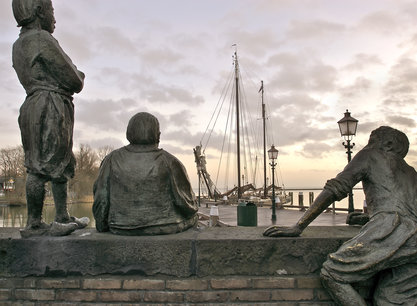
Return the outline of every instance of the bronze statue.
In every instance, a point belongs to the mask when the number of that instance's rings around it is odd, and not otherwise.
[[[87,217],[79,219],[70,216],[67,209],[67,181],[74,176],[75,158],[72,151],[74,116],[73,94],[81,91],[83,87],[84,74],[78,70],[67,55],[61,48],[57,40],[51,35],[55,28],[55,19],[51,0],[12,0],[13,13],[18,25],[21,29],[19,37],[13,46],[13,66],[22,85],[26,91],[27,97],[20,110],[19,123],[25,156],[25,165],[28,173],[26,185],[26,194],[28,213],[27,227],[21,233],[23,237],[35,235],[65,235],[76,229],[84,227],[90,222]],[[56,210],[55,222],[51,225],[45,224],[42,219],[42,211],[45,194],[45,184],[50,180],[52,184],[52,189]]]
[[[110,153],[101,163],[99,175],[94,186],[94,199],[93,210],[97,230],[101,232],[109,231],[115,234],[126,235],[147,235],[168,234],[180,232],[196,225],[198,220],[196,199],[191,187],[185,168],[177,158],[162,149],[158,148],[160,136],[159,122],[156,117],[148,113],[142,112],[133,116],[129,121],[126,134],[129,144]]]
[[[294,226],[289,228],[274,226],[267,228],[264,233],[265,236],[299,236],[308,225],[335,200],[340,200],[346,196],[353,186],[362,181],[369,214],[369,220],[361,229],[357,236],[343,244],[336,252],[329,255],[327,260],[323,265],[321,276],[323,284],[336,302],[340,305],[366,305],[364,298],[352,287],[353,283],[379,276],[378,284],[375,289],[374,298],[375,305],[417,305],[417,174],[414,168],[408,165],[404,159],[408,151],[409,143],[407,136],[403,133],[390,127],[382,126],[371,133],[367,146],[362,149],[336,178],[329,180],[326,184],[323,191],[304,215]]]

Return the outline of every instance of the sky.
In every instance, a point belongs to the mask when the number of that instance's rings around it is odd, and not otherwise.
[[[161,147],[178,157],[185,166],[194,188],[198,185],[193,149],[201,140],[233,66],[233,54],[237,49],[242,75],[248,76],[249,85],[245,87],[250,104],[249,109],[256,120],[261,116],[257,111],[260,101],[258,92],[260,81],[264,81],[269,130],[279,151],[278,180],[287,187],[320,187],[344,168],[348,161],[337,124],[347,109],[359,120],[353,155],[366,145],[371,131],[382,125],[392,126],[406,133],[410,141],[410,149],[405,161],[417,168],[417,26],[417,2],[405,0],[187,0],[122,0],[54,0],[56,22],[54,36],[79,69],[86,74],[84,90],[74,96],[75,110],[74,151],[83,143],[95,148],[109,145],[115,148],[126,145],[125,132],[129,118],[139,111],[149,111],[159,119],[161,126]],[[1,0],[0,8],[0,148],[12,147],[20,144],[20,133],[17,122],[20,107],[26,96],[12,67],[11,48],[19,33],[11,8],[11,1]],[[213,177],[217,171],[221,131],[216,129],[206,150],[207,166]]]

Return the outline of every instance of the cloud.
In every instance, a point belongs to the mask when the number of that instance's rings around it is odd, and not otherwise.
[[[201,133],[192,134],[192,133],[185,129],[178,129],[174,131],[170,131],[166,132],[165,131],[161,129],[161,142],[173,144],[176,143],[177,146],[182,147],[194,147],[200,143],[201,137]]]
[[[251,55],[257,58],[259,58],[267,54],[267,50],[280,48],[281,42],[274,31],[268,29],[248,30],[244,30],[236,28],[233,28],[226,33],[226,37],[227,44],[223,47],[227,48],[236,43],[239,50],[245,50],[245,54],[248,56]]]
[[[280,146],[288,146],[297,144],[301,144],[307,140],[311,140],[319,142],[334,137],[337,127],[333,129],[325,128],[322,126],[333,126],[336,121],[334,118],[322,116],[322,113],[326,110],[325,106],[315,99],[307,95],[297,94],[283,95],[275,98],[275,103],[270,105],[273,110],[269,117],[269,120],[271,124],[270,131],[274,136],[276,144]]]
[[[162,85],[160,86],[155,86],[143,88],[140,93],[142,97],[148,101],[155,102],[164,103],[162,104],[179,102],[185,104],[196,105],[204,102],[204,98],[200,95],[195,96],[189,91],[183,88],[181,88],[175,85],[167,86]]]
[[[352,85],[345,86],[339,89],[340,94],[345,98],[351,98],[359,96],[365,93],[370,89],[372,85],[372,81],[366,78],[362,77],[357,77]]]
[[[329,36],[339,35],[345,31],[346,31],[346,26],[340,23],[331,22],[323,20],[305,21],[294,20],[290,24],[289,28],[286,33],[287,39],[294,39],[299,40],[312,39],[323,38]]]
[[[220,131],[209,131],[208,130],[209,134],[198,133],[198,143],[196,144],[200,144],[201,141],[204,149],[208,148],[212,150],[213,149],[217,151],[217,152],[221,152],[224,148],[228,146],[227,142],[228,140],[228,135],[223,131],[219,132]],[[229,145],[234,145],[234,143],[233,143]]]
[[[19,81],[19,80],[12,66],[12,62],[11,57],[0,58],[0,71],[3,73],[0,73],[0,88],[3,92],[3,94],[8,96],[13,94],[18,95],[24,95],[25,92]],[[15,101],[8,101],[7,99],[3,99],[0,101],[3,105],[7,103],[15,104]]]
[[[12,4],[11,6],[12,1],[0,1],[0,25],[2,29],[2,35],[4,37],[5,35],[9,35],[12,33],[3,32],[3,30],[7,29],[10,30],[14,28],[17,34],[19,30],[16,28],[17,24],[14,18],[12,10]]]
[[[85,33],[81,33],[76,31],[68,31],[64,29],[64,30],[60,32],[60,35],[56,37],[59,41],[63,49],[68,51],[69,56],[73,59],[73,61],[77,63],[83,61],[81,62],[86,63],[92,59],[96,56],[94,48],[91,44],[92,40],[91,39],[87,39]]]
[[[331,146],[324,142],[308,142],[303,145],[302,149],[297,153],[301,155],[302,156],[308,158],[324,158],[331,152],[336,150],[340,151],[340,149],[335,146]]]
[[[387,125],[385,121],[381,120],[382,121],[368,121],[370,120],[364,121],[360,120],[358,124],[357,133],[358,136],[360,134],[365,135],[366,141],[367,142],[371,132],[379,127],[383,125]],[[362,117],[357,117],[360,118]]]
[[[400,2],[399,10],[402,14],[407,15],[411,20],[409,21],[415,22],[415,17],[417,14],[417,3],[414,1],[405,1],[401,3]]]
[[[417,104],[417,100],[415,98],[411,97],[401,97],[391,96],[391,97],[384,99],[382,103],[385,106],[391,106],[395,108],[399,108],[399,107],[403,108],[407,108],[411,106],[413,106]]]
[[[357,55],[356,53],[351,63],[347,64],[344,68],[344,69],[351,70],[356,70],[360,71],[364,70],[370,66],[377,65],[384,65],[378,55],[372,54],[358,53]]]
[[[297,3],[292,0],[282,0],[278,1],[272,0],[260,0],[253,3],[256,3],[256,9],[267,13],[286,10],[289,9],[297,10],[299,5],[305,8],[310,11],[313,9],[317,9],[316,8],[321,5],[319,1],[304,0],[297,0]]]
[[[177,103],[194,106],[204,102],[204,98],[200,95],[193,94],[193,89],[185,83],[181,85],[164,83],[162,81],[158,81],[151,75],[126,72],[118,68],[110,67],[102,68],[96,77],[103,86],[118,86],[121,91],[129,95],[140,96],[140,103],[147,102],[151,103],[172,104]]]
[[[79,98],[75,100],[76,122],[82,123],[91,128],[102,131],[124,131],[128,121],[133,114],[136,113],[138,106],[137,102],[131,99],[120,99],[118,100],[104,99],[86,100]]]
[[[390,78],[384,86],[384,92],[389,95],[394,95],[399,94],[403,95],[408,94],[412,94],[417,92],[417,61],[410,57],[406,56],[402,56],[395,65],[390,68],[389,74]]]
[[[94,44],[97,52],[103,53],[101,52],[113,53],[111,54],[117,53],[119,56],[123,54],[126,55],[136,56],[138,51],[137,46],[131,38],[125,35],[123,31],[115,27],[107,26],[95,28],[94,35]]]
[[[101,138],[93,139],[88,139],[88,145],[95,149],[102,148],[108,146],[114,149],[116,149],[123,146],[123,141],[122,143],[121,139],[113,137],[105,137]],[[77,138],[76,136],[74,140],[77,141],[78,144],[79,142],[78,136]]]
[[[404,42],[400,43],[399,45],[401,48],[408,49],[408,53],[412,54],[416,52],[417,50],[417,33],[414,33],[409,39]]]
[[[12,53],[12,45],[10,43],[6,42],[0,42],[0,50],[1,54],[7,54],[11,59]],[[11,65],[11,60],[10,62],[10,67]]]
[[[199,143],[211,113],[211,102],[216,103],[227,76],[220,83],[219,78],[233,70],[231,55],[235,49],[230,46],[237,42],[243,78],[249,81],[245,85],[247,109],[254,119],[260,118],[259,80],[264,80],[268,110],[268,129],[281,153],[296,160],[308,163],[310,158],[331,158],[332,144],[341,142],[336,122],[342,115],[347,106],[359,120],[358,146],[371,130],[383,124],[397,125],[405,129],[411,139],[416,139],[417,83],[417,34],[414,23],[417,1],[354,1],[348,5],[341,5],[329,0],[229,1],[210,1],[165,3],[161,11],[161,1],[134,1],[89,0],[85,1],[54,1],[57,22],[56,37],[65,51],[87,76],[84,91],[74,99],[76,114],[74,142],[88,142],[93,147],[110,143],[117,147],[126,142],[124,134],[128,120],[137,111],[149,111],[158,117],[161,125],[163,146],[174,154],[192,154],[192,147]],[[3,30],[0,40],[0,103],[3,109],[0,120],[3,134],[1,143],[7,144],[20,136],[16,121],[24,93],[11,66],[11,47],[19,32],[12,15],[10,1],[0,1],[0,24]],[[217,155],[223,144],[223,124],[219,124],[211,136],[207,154]]]
[[[188,127],[192,125],[194,120],[193,119],[194,116],[190,110],[184,110],[169,116],[169,120],[170,124],[172,124],[177,127]]]
[[[303,92],[307,91],[324,92],[333,91],[335,88],[335,84],[338,74],[337,70],[333,66],[325,64],[321,60],[312,58],[306,54],[280,53],[270,57],[266,64],[278,69],[271,82],[274,87],[284,90]]]
[[[10,17],[12,10],[12,8],[11,1],[1,1],[0,4],[0,15],[1,19]]]
[[[313,98],[307,94],[299,93],[291,93],[289,94],[284,94],[275,96],[270,106],[272,110],[272,113],[282,117],[291,119],[299,114],[303,115],[308,116],[316,112],[320,112],[322,108],[321,102]]]
[[[141,50],[139,52],[143,64],[154,69],[162,69],[167,70],[170,66],[179,62],[183,59],[183,55],[180,53],[169,48],[162,47],[160,48],[149,48]]]
[[[367,32],[371,31],[374,33],[378,33],[381,35],[394,34],[401,30],[401,24],[398,20],[399,18],[393,12],[383,11],[377,11],[369,14],[362,18],[359,22],[357,26],[359,31],[367,31]]]
[[[177,49],[183,51],[184,49],[191,50],[195,52],[202,49],[207,50],[209,46],[211,41],[213,40],[213,36],[209,33],[204,32],[192,33],[180,33],[176,33],[170,36],[169,42]]]
[[[75,100],[76,106],[76,129],[78,134],[77,139],[87,139],[90,135],[83,131],[87,126],[90,131],[100,132],[100,138],[93,140],[88,140],[89,144],[95,147],[103,146],[107,140],[111,140],[111,144],[118,145],[123,141],[125,132],[128,122],[132,116],[138,112],[148,112],[157,117],[160,123],[161,135],[161,141],[175,145],[186,145],[191,147],[197,145],[201,139],[201,133],[192,133],[193,117],[192,113],[188,110],[183,110],[167,115],[162,114],[155,108],[146,107],[134,100],[129,98],[115,100],[109,99],[86,100],[80,99]]]
[[[413,119],[407,117],[396,115],[391,115],[386,117],[386,121],[394,125],[400,125],[405,127],[414,128],[416,125],[416,121]]]
[[[177,154],[178,155],[187,155],[192,156],[193,152],[191,148],[186,148],[173,145],[164,143],[161,143],[159,147],[172,154],[178,158]]]

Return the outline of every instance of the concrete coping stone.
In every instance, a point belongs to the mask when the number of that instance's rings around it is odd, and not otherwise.
[[[311,226],[306,229],[300,237],[292,238],[273,238],[261,236],[266,227],[232,227],[193,229],[178,234],[154,236],[119,236],[108,233],[99,233],[93,229],[83,229],[64,237],[37,237],[22,239],[17,228],[0,228],[0,276],[8,277],[17,276],[57,276],[80,275],[133,275],[152,276],[163,275],[179,277],[243,275],[318,274],[322,265],[328,254],[335,251],[345,241],[357,234],[359,227],[339,226]]]

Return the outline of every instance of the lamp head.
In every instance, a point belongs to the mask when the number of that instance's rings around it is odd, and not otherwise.
[[[342,119],[338,121],[338,123],[341,135],[347,139],[349,139],[349,137],[355,136],[358,123],[358,120],[350,116],[350,113],[347,109]]]
[[[268,156],[271,161],[272,161],[276,160],[278,156],[278,152],[279,152],[275,147],[273,144],[270,149],[268,151]]]

